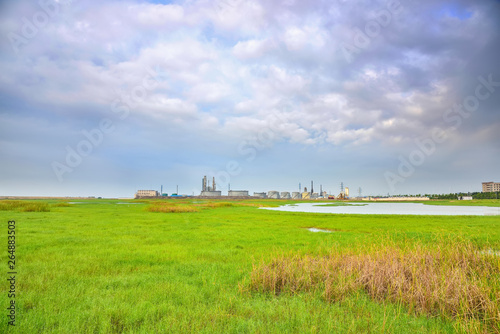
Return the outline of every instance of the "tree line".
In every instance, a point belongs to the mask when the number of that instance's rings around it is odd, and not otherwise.
[[[458,192],[460,193],[438,194],[426,194],[425,196],[429,197],[431,199],[456,199],[459,197],[468,196],[472,196],[473,199],[498,199],[499,197],[499,192],[467,192],[469,193],[462,192]]]

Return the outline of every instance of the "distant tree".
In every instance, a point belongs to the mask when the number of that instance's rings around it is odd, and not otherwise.
[[[478,193],[473,193],[472,195],[474,199],[498,199],[498,192],[476,192]]]

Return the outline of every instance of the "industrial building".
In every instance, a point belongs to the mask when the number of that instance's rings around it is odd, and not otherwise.
[[[249,196],[249,192],[246,190],[229,190],[228,192],[228,196],[231,197],[245,197]]]
[[[215,177],[213,177],[212,183],[211,187],[209,181],[207,180],[207,176],[204,176],[202,180],[202,190],[200,196],[205,197],[218,197],[222,196],[222,195],[221,191],[216,191],[216,186]]]
[[[198,197],[203,198],[209,198],[213,199],[220,198],[242,199],[251,198],[256,198],[283,199],[287,200],[292,199],[296,200],[305,199],[307,200],[314,199],[330,198],[323,189],[322,185],[319,186],[320,192],[314,192],[314,184],[312,180],[310,192],[305,186],[302,191],[301,183],[299,183],[299,191],[293,192],[283,191],[281,192],[274,190],[266,192],[254,192],[252,197],[247,190],[231,190],[230,184],[227,185],[228,189],[227,196],[223,196],[221,190],[217,190],[217,186],[215,177],[209,178],[205,175],[202,179],[202,188]],[[177,192],[171,194],[163,193],[163,185],[160,186],[161,191],[151,190],[137,190],[134,198],[147,198],[151,199],[156,198],[181,198],[192,197],[187,195],[179,195],[179,186],[177,186]]]
[[[153,197],[156,197],[160,195],[161,194],[157,191],[153,190],[138,190],[136,194],[135,193],[135,198]]]
[[[200,197],[220,197],[222,196],[222,192],[220,191],[203,191],[202,193],[201,191]]]
[[[282,199],[292,199],[296,200],[305,199],[313,199],[330,198],[324,190],[321,184],[320,187],[320,192],[314,192],[314,184],[311,180],[311,188],[309,192],[306,186],[302,189],[300,182],[299,184],[299,191],[293,192],[283,191],[281,192],[274,190],[266,192],[254,192],[252,197],[247,190],[232,190],[228,183],[228,192],[227,196],[222,196],[222,191],[216,189],[217,187],[215,177],[209,178],[205,175],[202,179],[202,188],[199,197],[204,198],[219,198],[228,197],[234,199],[257,198]],[[187,195],[178,195],[178,185],[177,188],[177,193],[173,193],[169,196],[167,193],[163,193],[163,185],[161,184],[160,191],[152,190],[138,190],[135,195],[135,198],[152,198],[191,197]],[[346,188],[346,192],[348,193],[348,188]]]
[[[483,182],[482,185],[482,192],[499,192],[500,190],[500,183],[494,182]]]

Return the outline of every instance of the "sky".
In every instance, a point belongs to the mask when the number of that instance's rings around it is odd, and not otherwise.
[[[132,197],[139,188],[174,193],[197,195],[201,190],[202,176],[215,177],[218,190],[281,191],[297,191],[314,181],[314,189],[339,194],[341,181],[354,195],[420,194],[481,191],[481,181],[500,181],[500,1],[392,0],[388,1],[250,0],[121,1],[40,0],[42,1],[0,1],[0,196],[79,196]]]

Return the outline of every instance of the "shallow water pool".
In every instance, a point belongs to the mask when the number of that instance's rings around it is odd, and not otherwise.
[[[274,208],[262,208],[260,209],[270,210],[292,212],[324,213],[343,214],[380,214],[403,215],[445,215],[449,216],[462,215],[482,216],[495,215],[500,215],[500,207],[468,206],[453,206],[431,205],[425,205],[421,203],[366,203],[366,205],[343,203],[337,206],[327,205],[331,203],[298,203],[291,205],[285,205]]]

